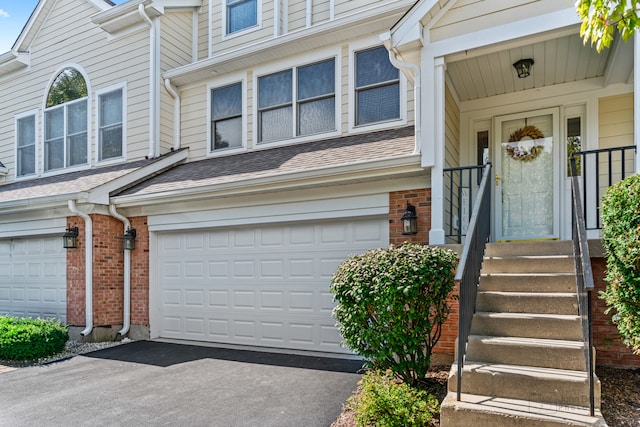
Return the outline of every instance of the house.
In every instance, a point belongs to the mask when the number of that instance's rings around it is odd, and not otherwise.
[[[440,244],[462,242],[478,182],[470,173],[465,184],[453,176],[469,165],[493,164],[497,188],[508,198],[494,197],[493,240],[570,239],[571,226],[567,157],[571,152],[637,145],[635,43],[619,43],[600,56],[580,41],[578,16],[569,3],[552,0],[525,1],[341,0],[132,0],[117,6],[106,0],[41,0],[11,50],[0,59],[0,313],[58,317],[70,326],[73,336],[96,340],[122,336],[200,341],[301,351],[345,354],[331,314],[333,303],[327,287],[337,264],[351,254],[406,241]],[[610,162],[583,157],[582,170],[597,164],[638,171],[637,155]],[[600,183],[591,172],[584,174],[587,203],[595,210]],[[403,235],[401,216],[415,208],[418,234]],[[453,325],[443,336],[441,352],[452,354],[456,331]],[[532,175],[521,156],[540,157],[545,168]],[[530,58],[527,78],[519,78],[513,64]],[[594,239],[598,234],[597,215],[590,217]],[[64,249],[62,235],[71,238]],[[123,250],[124,240],[135,247]]]

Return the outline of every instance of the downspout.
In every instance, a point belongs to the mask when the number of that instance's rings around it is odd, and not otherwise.
[[[130,328],[130,318],[131,310],[130,306],[131,296],[131,250],[124,250],[124,271],[123,278],[124,282],[123,289],[123,328],[116,334],[123,336],[127,334]],[[111,204],[110,203],[109,208],[111,215],[122,222],[124,227],[125,233],[130,227],[130,220],[116,211],[115,205]]]
[[[158,54],[156,48],[156,27],[153,20],[146,13],[144,4],[139,4],[138,9],[139,14],[142,18],[150,27],[150,92],[149,96],[150,106],[150,114],[149,118],[150,134],[149,149],[148,158],[155,158],[158,154],[156,147],[158,142],[157,121],[157,114],[159,78]]]
[[[92,220],[90,216],[79,210],[77,208],[74,200],[68,200],[68,206],[70,211],[80,217],[85,221],[85,305],[86,327],[81,333],[82,337],[88,335],[93,330],[93,267],[93,233]]]
[[[180,121],[181,109],[181,102],[180,95],[177,89],[171,83],[169,78],[164,80],[165,87],[169,94],[173,97],[174,101],[174,136],[173,149],[174,151],[180,149],[180,129],[181,125]]]

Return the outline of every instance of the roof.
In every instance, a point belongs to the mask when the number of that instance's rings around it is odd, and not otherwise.
[[[292,145],[209,159],[183,164],[129,188],[118,194],[126,196],[144,195],[200,187],[207,187],[251,180],[257,178],[289,174],[368,162],[409,156],[415,153],[414,127],[401,128]]]

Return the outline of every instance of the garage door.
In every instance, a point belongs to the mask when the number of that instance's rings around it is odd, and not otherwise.
[[[340,262],[349,255],[388,245],[388,224],[383,218],[307,223],[289,226],[268,226],[162,233],[158,234],[159,275],[160,337],[293,349],[348,353],[349,350],[340,346],[341,339],[332,316],[333,303],[329,288],[332,275]]]
[[[23,317],[30,317],[57,318],[64,322],[66,321],[66,254],[59,235],[46,237],[34,237],[22,239],[0,239],[0,313]]]

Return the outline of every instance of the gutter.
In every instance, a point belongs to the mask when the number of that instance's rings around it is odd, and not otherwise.
[[[123,328],[116,334],[123,336],[127,334],[130,328],[131,307],[130,303],[131,299],[131,250],[124,250],[124,262],[123,285]],[[122,222],[124,227],[124,232],[130,229],[130,221],[124,216],[117,212],[115,205],[111,204],[110,203],[109,208],[111,215]]]
[[[79,210],[77,208],[74,200],[68,200],[68,207],[71,212],[81,217],[85,222],[85,307],[86,327],[81,333],[82,337],[88,335],[93,330],[93,244],[93,231],[92,220],[90,216]]]
[[[150,74],[150,99],[149,124],[150,134],[148,158],[156,158],[159,154],[159,129],[158,125],[159,111],[159,96],[158,92],[159,88],[159,55],[157,47],[157,27],[152,19],[146,13],[144,4],[138,4],[138,12],[142,19],[150,26],[150,35],[149,39],[150,49],[150,58],[149,62]]]
[[[166,89],[173,98],[174,100],[174,133],[173,150],[179,150],[181,145],[180,142],[180,126],[181,104],[181,100],[179,92],[171,83],[170,79],[164,78],[164,84]]]

